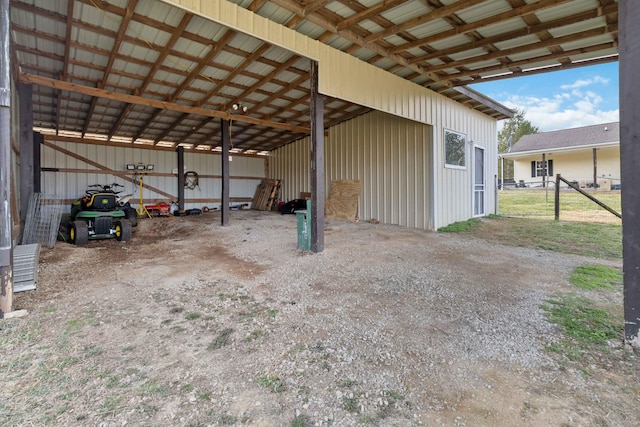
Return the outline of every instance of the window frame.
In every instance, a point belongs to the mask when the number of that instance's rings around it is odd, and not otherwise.
[[[444,164],[445,168],[448,168],[462,170],[467,170],[468,166],[468,157],[467,153],[468,139],[466,134],[449,129],[444,128],[444,135],[443,139],[444,143]],[[462,138],[463,146],[462,144],[463,150],[462,156],[463,164],[461,165],[452,163],[448,163],[448,151],[447,149],[449,141],[447,140],[448,135],[454,135],[458,138]]]

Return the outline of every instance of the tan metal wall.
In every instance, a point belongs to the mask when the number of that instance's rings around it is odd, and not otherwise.
[[[478,145],[485,149],[485,163],[486,167],[485,214],[495,213],[495,176],[497,151],[495,122],[474,111],[448,103],[433,106],[444,113],[436,118],[440,126],[431,126],[379,112],[372,112],[331,128],[325,142],[325,173],[328,198],[331,179],[361,179],[362,191],[359,206],[359,215],[362,220],[377,219],[385,223],[428,229],[435,229],[453,222],[469,219],[473,216],[473,146]],[[310,192],[310,140],[306,138],[273,152],[269,164],[269,176],[283,180],[281,196],[283,200],[297,198],[301,191]],[[444,164],[444,128],[467,134],[466,159],[467,167],[463,170],[446,168]]]
[[[456,221],[465,220],[473,216],[473,187],[471,162],[474,143],[486,148],[486,185],[485,199],[486,213],[495,211],[495,195],[494,184],[497,171],[497,138],[496,121],[492,118],[423,87],[392,74],[288,28],[253,13],[226,0],[163,0],[163,2],[182,7],[221,24],[248,34],[317,61],[319,65],[319,91],[324,94],[422,123],[433,127],[433,148],[432,181],[434,202],[431,228],[436,228]],[[444,128],[467,134],[467,153],[468,167],[464,170],[444,169],[443,138]],[[297,164],[286,170],[287,179],[299,182],[307,180],[303,165]],[[304,160],[300,155],[302,148],[288,148],[278,153],[298,162],[308,162],[308,155]],[[286,197],[292,197],[300,189],[287,188]],[[394,219],[393,209],[389,207],[382,213]],[[293,169],[305,173],[305,177],[294,177]],[[277,166],[274,173],[285,173],[278,168],[285,166]]]
[[[440,114],[434,115],[435,145],[434,167],[435,179],[435,217],[436,229],[454,222],[466,220],[473,216],[473,152],[474,146],[479,146],[485,149],[485,214],[495,213],[496,194],[497,154],[497,131],[496,122],[480,113],[456,103],[447,102],[440,98],[434,98],[435,108]],[[466,153],[467,165],[465,170],[453,169],[445,167],[444,150],[444,135],[445,129],[451,130],[465,134],[467,138]]]
[[[325,178],[328,197],[331,180],[360,179],[362,189],[359,201],[358,214],[361,220],[377,219],[381,222],[419,228],[432,228],[431,201],[432,127],[379,112],[372,112],[331,128],[325,142]],[[311,140],[307,138],[273,152],[270,161],[270,177],[283,179],[282,188],[282,199],[287,200],[298,197],[301,191],[310,191],[309,149]]]
[[[177,200],[177,153],[173,151],[163,151],[139,148],[120,147],[59,141],[46,141],[74,154],[70,155],[47,146],[42,148],[42,167],[57,169],[57,171],[42,171],[42,193],[57,195],[67,199],[73,199],[82,195],[89,184],[110,184],[114,182],[124,185],[124,192],[134,194],[131,204],[136,204],[139,199],[139,187],[116,175],[125,172],[126,164],[138,162],[155,165],[153,173],[143,177],[143,183],[156,188],[173,196],[172,200]],[[195,171],[199,177],[199,185],[194,189],[185,189],[186,208],[216,207],[220,204],[209,200],[221,198],[221,155],[207,153],[185,152],[185,171]],[[265,157],[232,156],[230,164],[230,197],[234,203],[233,199],[252,199],[256,189],[265,174]],[[161,200],[168,201],[166,196],[144,187],[143,198],[145,203]],[[90,162],[95,163],[116,173],[102,170]]]

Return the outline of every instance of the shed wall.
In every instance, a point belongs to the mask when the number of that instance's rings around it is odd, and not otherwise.
[[[143,177],[143,197],[144,203],[168,202],[177,200],[177,153],[172,151],[163,151],[141,148],[118,147],[58,141],[47,141],[42,150],[42,167],[49,169],[42,172],[42,193],[57,195],[70,200],[81,196],[89,185],[118,183],[124,185],[123,194],[133,193],[131,202],[136,206],[139,199],[139,186],[129,181],[125,177],[136,178],[126,172],[126,164],[133,163],[154,164],[153,172]],[[198,175],[199,185],[193,189],[185,189],[185,208],[219,207],[221,192],[221,155],[209,153],[185,152],[185,171],[195,171]],[[265,173],[265,159],[260,157],[232,156],[230,164],[230,196],[232,203],[249,202],[253,197],[257,187]],[[155,188],[173,197],[152,190],[147,186]],[[71,155],[53,148],[58,147],[71,153]]]
[[[325,172],[327,197],[333,180],[360,180],[361,190],[358,206],[358,215],[361,220],[377,219],[381,222],[419,228],[431,228],[431,178],[429,174],[432,157],[431,128],[426,125],[379,112],[373,112],[330,128],[325,143]],[[271,161],[270,176],[283,178],[282,195],[286,200],[299,197],[301,191],[310,192],[310,139],[306,138],[274,152]]]
[[[377,110],[432,126],[433,155],[432,160],[434,213],[430,220],[432,225],[426,228],[437,228],[455,221],[466,220],[473,215],[473,187],[471,163],[474,143],[486,148],[485,174],[486,188],[484,202],[487,214],[495,211],[495,177],[497,173],[497,137],[496,120],[428,89],[387,72],[345,53],[307,37],[291,29],[264,18],[225,0],[162,0],[167,3],[182,7],[221,24],[241,31],[319,62],[319,89],[322,94],[345,100]],[[465,170],[444,169],[444,128],[463,133],[467,136],[467,157],[470,166]],[[308,173],[304,169],[309,161],[308,154],[302,157],[303,147],[279,149],[276,157],[284,157],[299,164],[287,166],[274,165],[272,178],[282,178],[294,182],[308,182]],[[294,197],[299,190],[289,189],[288,182],[283,182],[287,188],[283,197]],[[304,140],[295,144],[309,145],[308,141]],[[396,218],[390,211],[385,217]],[[295,177],[294,171],[305,175]],[[332,177],[329,169],[327,176]]]

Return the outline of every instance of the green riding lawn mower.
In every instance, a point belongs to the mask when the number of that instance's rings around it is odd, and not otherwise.
[[[122,187],[122,185],[115,183],[110,185],[90,185],[83,197],[74,201],[71,206],[71,211],[66,231],[70,242],[76,245],[84,245],[90,240],[114,238],[120,241],[126,241],[132,238],[133,227],[137,226],[137,213],[129,204],[128,200],[131,195],[120,197],[116,187]]]

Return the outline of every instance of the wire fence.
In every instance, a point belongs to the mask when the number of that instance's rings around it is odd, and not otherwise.
[[[29,201],[28,209],[25,226],[23,233],[22,245],[40,243],[50,248],[54,248],[62,215],[67,208],[61,197],[54,195],[49,195],[38,193],[34,193]]]
[[[544,182],[519,182],[515,185],[510,186],[506,183],[498,189],[498,214],[509,216],[534,217],[547,217],[551,219],[555,217],[555,195],[556,185],[555,180],[548,180]],[[621,219],[611,213],[570,186],[562,183],[559,188],[559,219],[565,221],[577,221],[601,223],[621,224]],[[589,180],[583,179],[579,180],[571,179],[571,183],[617,212],[621,212],[620,180],[598,180],[594,187],[593,178]]]

